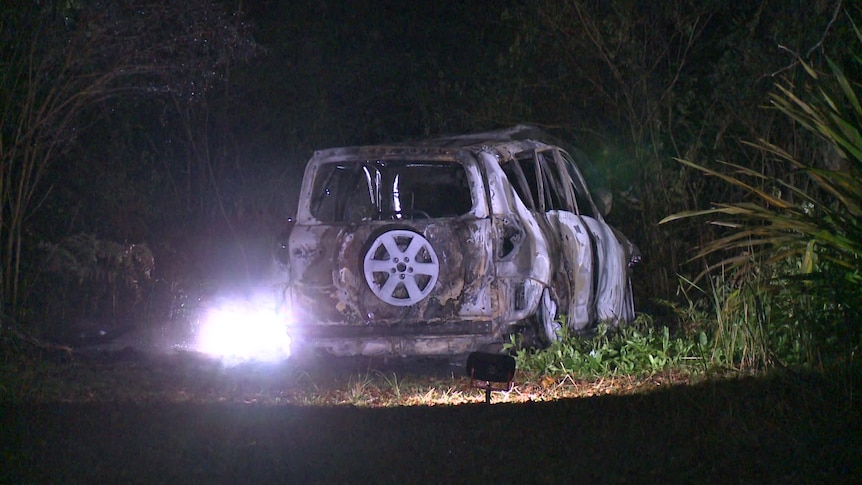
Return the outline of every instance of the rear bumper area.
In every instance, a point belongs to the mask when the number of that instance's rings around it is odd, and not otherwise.
[[[482,349],[491,344],[501,344],[501,335],[493,330],[490,322],[477,325],[473,322],[469,332],[446,332],[439,328],[425,327],[412,331],[402,328],[365,328],[332,326],[294,328],[288,332],[291,338],[291,352],[314,349],[323,351],[336,356],[438,356],[463,354]]]

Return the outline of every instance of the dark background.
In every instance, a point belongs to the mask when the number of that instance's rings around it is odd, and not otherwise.
[[[767,107],[777,82],[808,90],[800,60],[820,71],[829,57],[853,72],[848,46],[853,40],[852,19],[861,17],[857,3],[829,1],[513,1],[488,2],[306,1],[11,1],[2,8],[0,51],[2,66],[2,199],[3,313],[37,334],[68,340],[94,329],[188,321],[198,304],[216,293],[268,284],[272,241],[294,209],[304,164],[314,149],[483,130],[531,122],[585,150],[594,162],[591,184],[606,186],[615,196],[610,220],[639,246],[645,259],[634,275],[637,308],[674,324],[659,301],[675,300],[678,277],[699,272],[705,263],[689,261],[696,247],[714,236],[716,229],[697,221],[658,226],[665,215],[740,197],[729,188],[682,167],[674,156],[707,164],[726,159],[773,175],[784,169],[742,143],[763,137],[792,150],[799,158],[828,167],[832,160],[822,144]]]

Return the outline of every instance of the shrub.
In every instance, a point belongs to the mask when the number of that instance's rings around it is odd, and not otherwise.
[[[721,162],[726,170],[718,171],[684,159],[679,162],[703,173],[720,179],[747,195],[743,202],[716,203],[712,209],[674,214],[663,219],[662,223],[690,217],[717,217],[715,224],[730,228],[727,234],[704,245],[696,257],[724,254],[720,261],[711,265],[705,273],[717,268],[724,268],[742,277],[749,293],[744,299],[735,290],[726,293],[720,286],[713,294],[717,298],[716,309],[724,313],[715,318],[718,331],[728,331],[722,325],[730,314],[746,319],[744,328],[752,328],[751,319],[765,318],[758,326],[770,333],[762,340],[769,348],[769,354],[813,364],[834,356],[855,356],[860,343],[860,317],[862,313],[862,257],[862,112],[859,98],[860,84],[849,77],[838,64],[829,61],[829,76],[800,61],[816,90],[815,94],[797,95],[793,86],[779,84],[771,99],[772,105],[821,142],[840,163],[827,166],[814,160],[807,162],[797,159],[793,152],[762,139],[749,145],[788,167],[783,176],[772,176],[731,162]],[[758,304],[756,313],[733,313],[735,298]],[[861,67],[862,61],[857,54],[852,60]],[[787,350],[804,344],[808,349]],[[857,38],[862,45],[862,34],[856,29]],[[728,338],[716,339],[718,346]]]

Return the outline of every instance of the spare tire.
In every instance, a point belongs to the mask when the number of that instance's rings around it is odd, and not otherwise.
[[[362,270],[367,284],[372,293],[387,304],[400,307],[413,305],[428,297],[435,287],[440,271],[439,259],[432,245],[423,235],[409,228],[391,226],[372,234],[365,246]]]

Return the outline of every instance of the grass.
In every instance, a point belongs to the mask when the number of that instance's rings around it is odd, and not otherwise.
[[[472,388],[462,370],[421,361],[418,366],[398,363],[314,361],[227,366],[191,353],[153,355],[128,351],[98,354],[61,353],[41,354],[6,353],[0,361],[0,483],[94,483],[98,482],[167,483],[295,482],[300,483],[455,483],[517,480],[531,483],[757,481],[804,482],[846,482],[862,475],[862,427],[861,370],[850,374],[777,371],[750,373],[709,371],[682,358],[692,350],[684,339],[634,326],[623,332],[602,332],[594,339],[580,342],[582,356],[597,348],[606,354],[601,372],[563,362],[555,373],[539,367],[519,367],[511,392],[493,392],[492,405],[484,404],[484,391]],[[637,362],[642,372],[623,372],[623,361]]]
[[[447,377],[358,368],[328,372],[285,364],[249,364],[227,367],[192,354],[164,356],[129,354],[125,360],[113,362],[98,356],[77,357],[72,361],[56,362],[21,358],[0,364],[0,374],[6,376],[0,389],[0,402],[34,402],[98,403],[109,402],[236,403],[274,405],[383,407],[452,405],[484,402],[484,391],[471,387],[469,379],[460,374]],[[520,369],[511,392],[493,392],[493,402],[519,403],[611,394],[627,394],[669,385],[692,382],[692,376],[676,371],[637,377],[620,375],[592,379],[563,374],[548,375],[527,369]],[[323,361],[312,365],[327,366]]]
[[[334,363],[318,359],[277,364],[249,363],[230,366],[188,351],[159,356],[128,350],[118,352],[81,354],[60,349],[50,354],[11,352],[0,364],[0,402],[176,402],[199,403],[226,402],[274,405],[379,407],[451,405],[484,402],[484,392],[470,386],[462,365],[453,367],[436,360],[437,370],[429,373],[421,363],[410,371],[381,367],[371,360]],[[712,299],[689,300],[687,308],[675,308],[679,322],[675,331],[641,313],[633,324],[615,330],[601,324],[596,335],[590,339],[562,334],[560,340],[544,350],[520,349],[515,352],[518,371],[511,391],[493,393],[494,403],[521,403],[614,394],[631,394],[674,385],[684,385],[728,376],[753,375],[772,369],[777,358],[762,364],[751,355],[768,355],[768,345],[751,337],[781,333],[750,317],[751,303],[733,304],[734,300],[752,299],[722,280],[714,280]],[[804,351],[804,343],[789,331],[780,336],[778,344],[790,349],[781,355],[787,362],[792,350]],[[703,301],[714,301],[715,308],[702,307]]]
[[[367,367],[346,373],[320,373],[283,366],[248,365],[226,368],[188,357],[152,359],[129,355],[127,361],[113,362],[97,359],[60,362],[5,360],[2,370],[5,390],[0,401],[0,483],[95,483],[99,482],[166,483],[407,483],[463,483],[516,480],[529,483],[700,482],[774,481],[781,482],[846,482],[862,475],[862,408],[857,391],[861,379],[834,380],[822,374],[775,373],[752,376],[699,376],[670,372],[638,376],[616,375],[586,378],[519,371],[512,392],[494,394],[493,405],[483,404],[483,392],[470,388],[467,378],[411,375]]]

